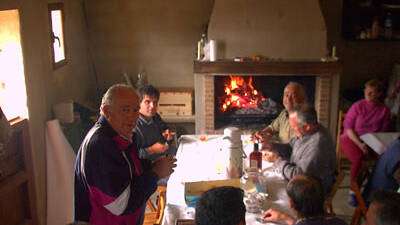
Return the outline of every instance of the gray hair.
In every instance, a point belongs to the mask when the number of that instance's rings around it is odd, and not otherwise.
[[[314,107],[307,105],[303,105],[303,106],[295,108],[291,113],[292,114],[296,113],[297,117],[297,121],[300,125],[311,124],[316,124],[318,123],[318,119],[316,111]]]
[[[285,89],[289,86],[294,86],[298,91],[301,96],[302,94],[302,96],[304,100],[304,102],[307,102],[307,97],[306,93],[305,88],[302,84],[299,83],[294,81],[290,81],[285,87],[284,89]]]
[[[109,88],[103,96],[102,99],[101,103],[101,107],[108,105],[112,105],[115,97],[115,94],[120,90],[131,90],[135,92],[135,91],[131,86],[124,84],[114,84]]]

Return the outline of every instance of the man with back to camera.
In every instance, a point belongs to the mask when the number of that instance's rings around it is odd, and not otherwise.
[[[346,225],[345,221],[333,216],[326,216],[324,210],[324,192],[320,182],[318,180],[308,176],[301,175],[297,175],[290,180],[286,188],[289,199],[289,205],[296,213],[296,217],[293,217],[285,213],[275,209],[269,209],[264,214],[264,220],[267,222],[274,222],[279,223],[283,222],[288,225],[318,225],[322,224],[327,225]]]
[[[196,206],[195,219],[195,225],[246,225],[245,216],[246,210],[245,206],[243,202],[243,198],[244,194],[242,189],[234,187],[226,186],[211,189],[202,194]]]
[[[75,222],[87,222],[93,225],[142,225],[146,202],[157,187],[157,180],[169,176],[173,171],[176,160],[172,157],[165,157],[153,162],[139,159],[138,152],[132,130],[135,126],[138,115],[139,106],[138,97],[134,90],[126,85],[118,84],[110,87],[103,96],[100,111],[101,115],[97,122],[88,133],[81,146],[78,153],[75,166]]]
[[[139,149],[141,158],[153,160],[157,159],[162,156],[167,155],[176,155],[176,147],[171,144],[174,137],[175,133],[170,130],[165,122],[161,118],[157,111],[158,107],[158,103],[160,95],[159,91],[151,85],[143,85],[139,90],[140,106],[139,113],[139,117],[135,128],[136,138],[138,142]]]

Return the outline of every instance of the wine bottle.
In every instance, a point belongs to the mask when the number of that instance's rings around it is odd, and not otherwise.
[[[253,169],[262,169],[262,154],[259,150],[259,146],[258,143],[254,143],[253,151],[251,152],[249,157],[250,159],[250,168]]]

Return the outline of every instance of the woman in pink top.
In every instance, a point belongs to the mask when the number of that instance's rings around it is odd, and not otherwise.
[[[364,158],[367,156],[369,149],[367,146],[359,137],[361,135],[372,132],[381,132],[388,131],[390,124],[390,109],[384,105],[382,101],[383,91],[383,84],[377,80],[370,80],[365,85],[364,94],[365,98],[354,103],[346,114],[343,125],[344,127],[344,131],[340,139],[341,148],[344,153],[351,163],[351,169],[350,174],[351,182],[355,182]]]

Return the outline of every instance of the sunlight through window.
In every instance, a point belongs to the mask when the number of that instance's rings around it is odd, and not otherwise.
[[[17,117],[28,118],[27,104],[27,100],[25,83],[23,62],[22,51],[20,41],[19,15],[17,10],[6,10],[4,11],[0,11],[0,66],[1,70],[0,75],[0,104],[4,113],[9,120]]]

